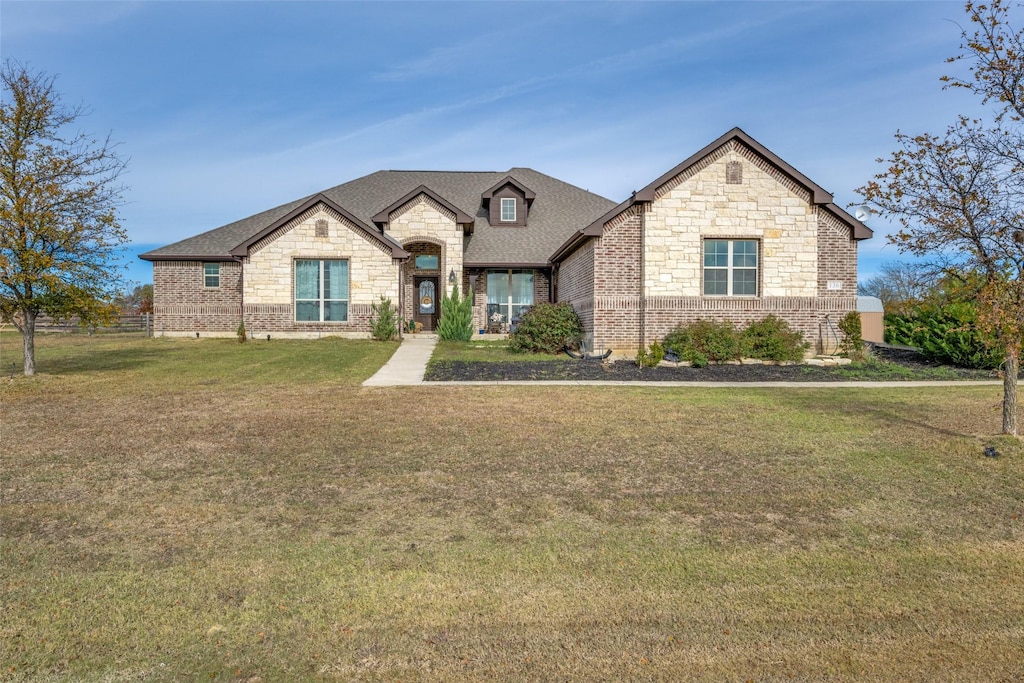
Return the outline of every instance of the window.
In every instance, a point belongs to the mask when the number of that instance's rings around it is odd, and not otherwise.
[[[523,311],[534,304],[533,277],[533,271],[492,271],[487,274],[487,309],[488,321],[492,323],[510,323],[512,319],[520,316]]]
[[[756,240],[727,240],[709,239],[704,241],[704,294],[708,296],[757,296],[757,276],[758,244]]]
[[[295,315],[297,321],[334,322],[347,322],[348,304],[348,288],[349,284],[348,261],[342,260],[295,260]]]
[[[220,286],[220,263],[204,263],[204,286],[208,288],[216,288]]]
[[[500,219],[504,222],[512,222],[516,221],[516,198],[501,198],[501,214]]]
[[[418,270],[437,270],[439,267],[439,257],[436,255],[419,255],[415,257],[415,268]]]

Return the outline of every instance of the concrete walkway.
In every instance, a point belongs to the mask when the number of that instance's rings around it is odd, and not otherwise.
[[[990,386],[1002,386],[1002,380],[899,381],[771,382],[639,381],[561,380],[517,381],[488,380],[484,381],[440,381],[424,382],[425,369],[438,340],[435,334],[417,334],[405,336],[400,346],[393,355],[377,373],[364,382],[362,386],[413,386],[426,384],[430,386],[512,386],[520,385],[575,386],[626,386],[728,388],[782,387],[803,388],[884,388]]]
[[[363,386],[407,386],[423,384],[426,366],[438,341],[437,334],[411,334],[403,337],[402,343],[392,356],[379,371],[363,383]]]

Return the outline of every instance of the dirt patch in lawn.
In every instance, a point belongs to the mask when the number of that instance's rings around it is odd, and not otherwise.
[[[479,381],[592,380],[621,381],[794,382],[844,381],[983,380],[1000,379],[996,371],[961,368],[928,362],[916,351],[878,348],[868,361],[848,365],[824,367],[811,365],[735,364],[710,365],[701,369],[686,366],[643,368],[628,360],[613,362],[566,360],[533,361],[527,356],[521,361],[478,362],[454,360],[432,361],[424,378],[429,381]]]

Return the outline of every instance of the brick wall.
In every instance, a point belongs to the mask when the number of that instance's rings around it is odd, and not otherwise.
[[[240,266],[236,261],[220,262],[220,285],[212,289],[205,286],[204,263],[197,261],[154,261],[153,266],[154,292],[154,333],[158,335],[167,333],[190,334],[234,334],[241,319]]]
[[[634,206],[608,223],[601,237],[594,244],[594,278],[593,345],[596,350],[608,348],[618,349],[638,347],[641,313],[639,303],[642,291],[641,255],[642,251],[642,234],[645,218],[642,206]]]
[[[585,332],[592,337],[594,330],[593,324],[594,314],[594,247],[596,239],[589,239],[560,264],[558,271],[558,299],[572,305],[581,319]]]

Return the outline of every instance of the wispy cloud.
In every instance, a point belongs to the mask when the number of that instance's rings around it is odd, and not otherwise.
[[[80,34],[102,25],[118,21],[141,10],[144,3],[136,1],[116,2],[95,2],[91,1],[77,2],[44,2],[20,0],[4,0],[0,5],[0,31],[4,40],[57,34],[62,35]]]

